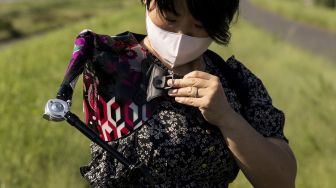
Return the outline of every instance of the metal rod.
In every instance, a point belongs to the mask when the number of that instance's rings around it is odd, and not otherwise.
[[[134,166],[129,162],[127,158],[126,158],[120,153],[105,142],[92,130],[85,125],[77,116],[69,111],[65,115],[67,122],[76,128],[86,136],[92,141],[96,143],[100,146],[110,154],[118,160],[124,165],[128,168],[133,168]]]
[[[134,176],[133,179],[137,180],[139,173],[143,174],[145,179],[149,184],[150,187],[154,187],[154,183],[153,178],[146,167],[140,164],[141,165],[135,165],[131,164],[131,162],[119,152],[113,148],[100,138],[94,131],[89,128],[74,114],[69,111],[64,116],[69,124],[73,126],[86,136],[92,141],[99,145],[100,146],[124,165],[128,168],[133,176]]]

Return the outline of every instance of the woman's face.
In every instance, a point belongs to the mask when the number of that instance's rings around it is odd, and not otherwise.
[[[184,0],[180,0],[176,1],[176,5],[175,5],[178,15],[176,15],[172,12],[166,12],[162,14],[161,15],[159,9],[157,9],[154,1],[152,1],[148,11],[149,12],[149,16],[154,24],[155,24],[162,29],[168,31],[172,32],[179,33],[195,37],[209,37],[207,33],[204,28],[203,28],[201,23],[193,18],[189,11],[186,3]]]

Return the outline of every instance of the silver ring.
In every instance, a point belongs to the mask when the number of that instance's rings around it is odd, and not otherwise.
[[[196,98],[198,98],[199,97],[198,92],[198,88],[197,87],[193,87],[196,88],[196,91],[193,97]]]

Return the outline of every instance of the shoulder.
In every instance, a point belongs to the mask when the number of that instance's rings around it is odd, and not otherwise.
[[[245,108],[258,105],[272,105],[272,99],[269,94],[265,86],[260,78],[256,75],[242,63],[233,56],[232,56],[225,61],[217,54],[211,51],[207,51],[206,55],[209,57],[214,68],[218,69],[220,76],[224,78],[227,82],[227,86],[233,90],[236,94],[241,105]]]
[[[90,29],[85,29],[81,30],[78,34],[77,37],[95,36],[110,36],[108,37],[116,39],[120,38],[124,38],[130,36],[132,33],[125,31],[127,32],[123,32],[116,35],[112,35],[102,34],[97,33]]]
[[[81,41],[86,43],[90,43],[96,46],[103,45],[112,45],[112,47],[125,47],[119,44],[122,42],[126,44],[130,44],[137,43],[137,41],[136,36],[140,36],[139,34],[135,34],[127,31],[114,35],[103,34],[97,33],[92,30],[88,29],[85,29],[81,31],[77,34],[76,41]],[[115,42],[117,46],[113,46],[113,45]]]
[[[221,56],[214,52],[210,50],[207,50],[205,54],[210,60],[214,68],[218,69],[222,76],[223,76],[230,82],[234,84],[238,84],[243,87],[252,87],[256,85],[257,84],[262,84],[262,82],[256,74],[255,74],[247,67],[233,55],[226,60],[224,60]]]
[[[209,52],[206,54],[211,54],[209,57],[214,65],[218,68],[227,81],[230,88],[232,88],[237,95],[238,99],[242,105],[242,109],[241,114],[250,124],[254,128],[265,137],[272,137],[281,138],[288,141],[284,135],[283,131],[285,119],[284,113],[280,110],[273,106],[272,99],[262,81],[250,70],[242,63],[233,56],[225,61],[213,52]]]
[[[241,102],[244,102],[246,94],[253,90],[258,85],[263,85],[260,79],[242,63],[238,60],[237,60],[235,56],[232,56],[225,60],[217,54],[214,52],[209,50],[204,54],[210,59],[210,63],[211,63],[213,68],[217,69],[217,72],[219,72],[219,75],[225,79],[228,85],[228,87],[232,88],[237,94]]]
[[[221,56],[214,52],[210,50],[207,50],[205,53],[206,57],[207,57],[211,60],[211,64],[217,69],[219,69],[223,75],[232,77],[237,80],[237,79],[242,81],[245,78],[251,76],[255,76],[245,65],[238,60],[237,60],[235,56],[233,55],[226,60],[224,60]]]
[[[144,57],[144,53],[141,49],[138,41],[141,41],[144,36],[145,35],[137,34],[128,31],[114,35],[100,34],[93,31],[89,29],[85,29],[79,32],[74,42],[74,49],[73,53],[76,53],[76,57],[79,56],[85,59],[95,59],[99,56],[100,58],[103,55],[111,57],[112,55],[115,60],[119,57],[124,57],[128,59],[134,59],[138,60]]]

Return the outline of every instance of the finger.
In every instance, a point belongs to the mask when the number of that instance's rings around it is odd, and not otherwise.
[[[179,88],[192,86],[194,87],[203,88],[207,87],[209,83],[208,83],[209,81],[204,79],[198,78],[185,78],[181,79],[173,79],[175,80],[169,79],[167,82],[168,86],[174,87],[175,88]]]
[[[207,80],[209,80],[213,78],[213,75],[206,72],[200,71],[193,71],[189,73],[184,76],[183,78],[201,78]]]
[[[200,98],[183,97],[175,97],[175,101],[179,103],[184,104],[190,106],[197,107],[199,107],[197,108],[202,107],[203,103],[204,103],[202,99]]]
[[[205,89],[193,87],[186,87],[182,88],[178,88],[169,90],[168,93],[170,96],[181,97],[195,97],[200,98],[204,96],[206,94]]]

